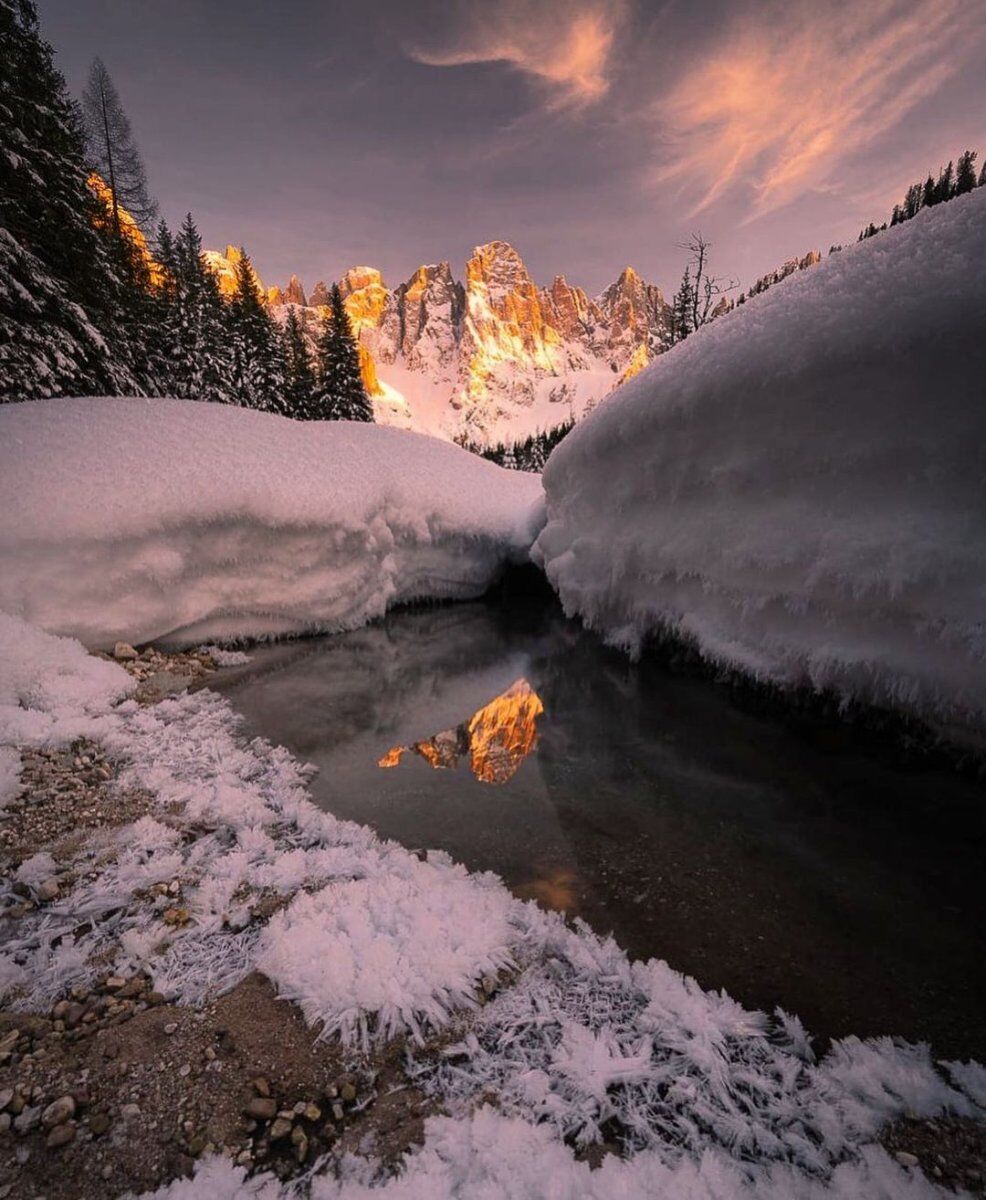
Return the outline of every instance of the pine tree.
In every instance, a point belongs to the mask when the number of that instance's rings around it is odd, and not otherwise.
[[[139,394],[142,389],[134,369],[133,339],[127,320],[128,282],[120,277],[106,240],[97,229],[97,202],[86,184],[88,171],[79,116],[53,63],[53,50],[39,35],[33,0],[0,0],[0,160],[5,174],[0,192],[0,399],[11,400],[71,394]]]
[[[672,302],[672,316],[671,339],[672,344],[685,340],[692,330],[691,320],[695,301],[694,289],[690,274],[690,267],[686,267],[681,282]]]
[[[233,389],[233,307],[223,302],[216,277],[203,263],[201,238],[191,214],[187,214],[173,246],[175,301],[171,316],[173,324],[173,394],[179,397],[218,402],[236,402]]]
[[[930,172],[923,186],[922,197],[922,207],[927,207],[932,206],[938,203],[936,186],[935,181]]]
[[[358,349],[338,284],[333,284],[330,296],[330,316],[324,323],[317,347],[317,379],[313,408],[317,419],[373,421],[373,409],[362,379]]]
[[[97,57],[92,62],[82,105],[86,136],[91,164],[110,188],[113,223],[117,237],[121,237],[120,208],[125,209],[142,228],[149,231],[156,213],[156,205],[149,199],[145,169],[132,133],[131,127],[114,84],[102,60]]]
[[[941,203],[946,202],[952,198],[954,194],[954,164],[950,160],[946,167],[941,171],[935,186],[936,203]]]
[[[968,193],[977,186],[977,179],[975,169],[975,161],[978,154],[974,151],[966,150],[959,158],[957,167],[954,194],[959,195]]]
[[[251,262],[245,250],[241,250],[241,257],[236,266],[236,289],[229,310],[232,338],[232,393],[234,402],[243,406],[273,412],[283,412],[284,367],[280,341],[272,319],[262,299]]]
[[[317,419],[314,400],[316,381],[305,333],[295,308],[290,306],[282,336],[285,365],[284,414],[298,420],[308,420]]]

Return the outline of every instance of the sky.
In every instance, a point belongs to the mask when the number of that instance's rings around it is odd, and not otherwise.
[[[540,284],[560,274],[596,295],[628,264],[671,294],[684,266],[688,235],[699,231],[712,242],[713,270],[744,285],[789,257],[854,239],[861,225],[885,218],[908,184],[969,147],[986,151],[986,4],[981,0],[364,0],[358,4],[318,0],[38,0],[40,22],[72,91],[80,95],[92,56],[103,58],[122,96],[164,216],[174,225],[191,209],[209,248],[245,244],[265,282],[332,280],[355,263],[377,266],[393,287],[421,264],[448,259],[460,279],[471,247],[498,238],[511,242]]]

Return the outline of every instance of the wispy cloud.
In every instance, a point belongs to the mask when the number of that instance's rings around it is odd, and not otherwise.
[[[841,164],[903,118],[920,101],[941,88],[971,45],[978,0],[875,0],[849,5],[831,2],[793,5],[764,10],[731,28],[679,81],[661,105],[662,120],[672,135],[670,158],[655,173],[659,181],[678,180],[694,200],[692,212],[699,212],[739,184],[752,191],[751,219],[777,208],[811,188],[829,184]]]
[[[409,47],[408,54],[418,62],[437,67],[502,62],[524,73],[543,86],[546,103],[552,109],[580,107],[603,98],[611,84],[613,42],[624,10],[622,0],[483,0],[468,6],[444,45]]]

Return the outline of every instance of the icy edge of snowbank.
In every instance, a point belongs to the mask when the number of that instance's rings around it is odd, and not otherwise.
[[[41,1007],[106,970],[146,969],[158,990],[180,1001],[198,1003],[260,969],[328,1035],[337,1030],[357,1046],[404,1031],[413,1043],[455,1020],[461,1040],[440,1054],[412,1052],[407,1070],[451,1115],[430,1125],[428,1144],[407,1159],[403,1175],[388,1181],[365,1163],[362,1178],[400,1195],[472,1195],[513,1182],[519,1196],[537,1195],[530,1149],[552,1156],[573,1197],[587,1180],[564,1141],[591,1144],[614,1118],[633,1157],[606,1168],[629,1195],[657,1180],[682,1197],[716,1181],[720,1196],[850,1196],[849,1186],[878,1179],[889,1195],[941,1195],[868,1146],[881,1123],[907,1110],[923,1115],[976,1112],[983,1069],[951,1065],[952,1083],[935,1070],[926,1047],[846,1038],[817,1064],[797,1019],[749,1012],[723,994],[705,991],[661,962],[631,963],[615,943],[512,897],[495,876],[470,874],[439,853],[422,862],[405,849],[315,808],[305,790],[306,771],[287,752],[258,739],[245,743],[229,703],[206,691],[141,708],[131,699],[115,705],[102,674],[75,673],[86,682],[59,700],[53,682],[78,665],[79,647],[68,640],[42,637],[43,656],[29,637],[7,648],[28,697],[39,696],[65,738],[72,734],[58,707],[99,715],[102,742],[123,765],[118,785],[150,791],[158,811],[118,830],[103,830],[72,850],[75,885],[52,903],[20,917],[0,956],[0,986],[18,1006]],[[158,1194],[172,1196],[236,1195],[242,1179],[224,1165],[205,1163],[194,1180]],[[354,1194],[357,1166],[327,1162],[311,1182],[312,1197]],[[491,1002],[478,1009],[474,997],[482,976],[505,968],[514,976]],[[283,912],[265,923],[249,910],[258,894],[281,897]],[[472,1113],[491,1089],[499,1095],[502,1114]],[[243,1187],[285,1197],[277,1182],[260,1176]],[[48,861],[18,872],[29,887],[53,868]],[[183,923],[167,922],[164,909],[180,902],[188,917]],[[176,880],[180,894],[159,895],[155,885]],[[11,880],[0,881],[0,903],[12,899]],[[611,1181],[594,1173],[589,1186]]]
[[[229,406],[164,399],[63,399],[0,407],[0,607],[50,631],[75,636],[93,648],[160,639],[187,645],[211,639],[337,631],[358,627],[397,604],[414,600],[472,598],[486,591],[507,563],[525,561],[543,513],[539,477],[504,470],[445,442],[404,431],[344,422],[305,423]]]
[[[762,681],[834,691],[844,697],[980,726],[986,717],[986,625],[981,621],[986,584],[986,410],[981,397],[986,365],[986,280],[968,265],[986,255],[986,192],[976,192],[825,260],[708,326],[660,358],[581,423],[553,453],[544,473],[548,519],[532,550],[566,607],[610,641],[633,652],[651,635],[667,631],[697,645],[703,657]]]

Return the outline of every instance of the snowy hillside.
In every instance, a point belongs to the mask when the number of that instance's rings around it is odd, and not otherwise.
[[[527,557],[540,490],[539,478],[506,471],[446,443],[412,433],[345,422],[303,423],[236,407],[174,400],[63,399],[0,408],[0,607],[52,632],[71,634],[94,647],[166,637],[191,644],[209,637],[353,628],[394,604],[415,598],[472,597],[484,591],[507,560]]]
[[[667,628],[694,641],[705,657],[761,679],[833,689],[847,696],[981,722],[986,712],[986,336],[986,280],[979,266],[986,254],[986,191],[977,191],[838,254],[710,325],[660,359],[575,430],[553,454],[544,475],[549,520],[534,549],[567,609],[633,652],[649,634]]]

